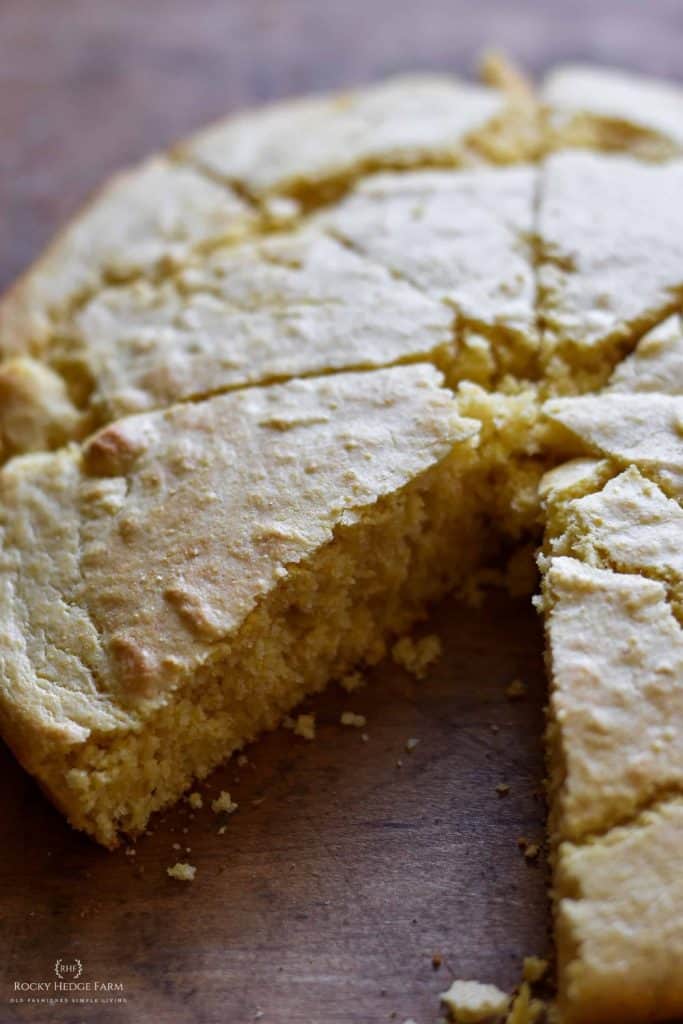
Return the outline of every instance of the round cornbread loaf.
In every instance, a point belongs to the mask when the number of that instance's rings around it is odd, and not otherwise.
[[[559,1011],[567,1022],[652,1021],[683,1015],[683,640],[683,90],[670,84],[590,67],[561,67],[537,90],[507,69],[492,64],[486,87],[443,76],[408,76],[343,94],[292,101],[224,121],[113,179],[0,302],[0,726],[4,738],[71,822],[108,846],[143,830],[150,816],[328,681],[374,661],[444,592],[466,585],[508,545],[538,544],[550,690],[547,738]]]

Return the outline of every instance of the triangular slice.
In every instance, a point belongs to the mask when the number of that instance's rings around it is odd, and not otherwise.
[[[214,183],[190,167],[183,167],[163,157],[156,157],[113,178],[57,237],[40,258],[0,302],[0,357],[41,353],[48,341],[57,322],[78,302],[111,280],[124,280],[142,273],[150,273],[185,259],[194,248],[210,240],[214,241],[242,236],[255,222],[254,212],[231,188]]]
[[[453,395],[439,387],[440,375],[430,366],[419,365],[246,390],[121,421],[95,435],[84,448],[11,460],[0,475],[2,549],[0,567],[0,719],[6,740],[72,822],[111,846],[120,831],[139,832],[153,810],[175,800],[190,783],[264,728],[273,727],[288,708],[361,660],[377,660],[389,635],[406,628],[424,608],[475,564],[482,544],[481,508],[472,491],[478,424],[459,416]]]
[[[683,152],[683,89],[667,81],[615,69],[577,64],[569,64],[554,68],[542,84],[541,99],[548,109],[548,126],[551,145],[558,147],[570,145],[609,150],[622,149],[644,158],[663,159]]]
[[[189,268],[176,279],[157,286],[142,281],[128,288],[111,289],[98,295],[75,319],[72,337],[62,340],[51,356],[66,372],[88,377],[95,385],[89,402],[101,422],[185,399],[242,386],[341,370],[428,359],[454,344],[451,311],[320,231],[306,230],[255,243],[220,250]]]
[[[656,166],[627,157],[568,151],[549,157],[542,171],[538,231],[543,257],[539,268],[540,312],[544,327],[544,364],[549,372],[561,381],[562,374],[589,375],[583,386],[603,384],[605,371],[643,333],[680,307],[683,300],[683,210],[679,200],[683,190],[683,159]]]
[[[499,336],[501,355],[513,362],[516,348],[522,350],[522,362],[536,347],[535,278],[531,248],[538,172],[533,166],[469,171],[420,172],[378,175],[365,179],[340,206],[322,220],[350,244],[433,297],[449,302],[464,324]]]

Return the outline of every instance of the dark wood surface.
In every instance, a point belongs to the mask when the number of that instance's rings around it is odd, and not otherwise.
[[[394,666],[383,665],[365,690],[351,697],[334,690],[313,704],[322,726],[313,744],[280,731],[250,749],[248,767],[218,771],[201,790],[210,796],[227,787],[241,805],[222,836],[208,807],[193,816],[185,805],[169,813],[131,854],[107,854],[68,829],[6,752],[0,749],[0,927],[1,931],[0,1022],[263,1022],[267,1024],[372,1024],[410,1018],[428,1024],[438,1019],[438,994],[456,974],[511,986],[518,981],[522,956],[549,951],[545,864],[527,865],[516,846],[518,835],[539,839],[543,831],[541,730],[544,693],[540,626],[528,603],[493,595],[478,612],[446,601],[430,624],[443,638],[446,655],[428,679],[418,685]],[[472,73],[480,49],[490,43],[504,47],[535,74],[559,59],[584,58],[683,77],[683,7],[678,0],[543,3],[429,0],[416,4],[378,0],[245,0],[239,3],[142,0],[1,0],[0,19],[0,287],[9,283],[106,174],[231,109],[277,96],[351,83],[409,68],[430,67]],[[11,1005],[15,981],[54,981],[56,959],[83,962],[82,980],[122,983],[126,1002],[118,1005]],[[346,707],[367,715],[369,740],[335,723]],[[165,868],[185,858],[199,869],[191,886],[168,879]],[[503,690],[515,675],[528,682],[528,699],[511,704]],[[500,798],[494,789],[500,781],[511,783],[510,795]],[[422,741],[410,756],[403,747],[411,735]],[[444,958],[439,971],[431,966],[434,953]]]

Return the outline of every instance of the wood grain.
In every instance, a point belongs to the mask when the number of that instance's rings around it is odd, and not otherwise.
[[[515,843],[520,834],[540,839],[543,829],[541,732],[544,691],[539,623],[529,604],[493,595],[478,612],[448,600],[436,611],[431,626],[442,636],[446,654],[429,678],[418,685],[389,663],[380,668],[367,688],[351,698],[336,689],[312,704],[321,725],[314,744],[279,731],[250,749],[248,766],[218,771],[202,791],[211,798],[225,787],[241,805],[222,836],[208,806],[193,816],[186,804],[165,816],[132,854],[107,854],[67,828],[6,751],[0,749],[0,869],[2,957],[0,1021],[122,1022],[312,1024],[372,1024],[410,1018],[426,1024],[438,1018],[438,994],[456,974],[511,986],[519,980],[521,958],[549,950],[545,867],[525,863]],[[683,9],[678,0],[537,2],[424,0],[418,5],[382,0],[349,0],[339,5],[310,0],[173,0],[100,4],[87,0],[3,0],[0,12],[0,287],[8,284],[105,175],[232,109],[274,97],[363,81],[400,70],[428,67],[471,73],[485,44],[501,45],[535,74],[559,59],[586,58],[683,78]],[[53,981],[55,959],[83,961],[82,980],[122,982],[126,1003],[115,1005],[11,1005],[14,981]],[[197,865],[197,881],[187,886],[167,878],[166,867],[180,858]],[[345,708],[367,715],[369,741],[337,724]],[[510,703],[503,688],[516,675],[530,685],[527,700]],[[421,740],[413,755],[403,749],[411,735]],[[494,789],[503,780],[512,786],[502,799]],[[436,972],[430,958],[438,952],[444,961]]]

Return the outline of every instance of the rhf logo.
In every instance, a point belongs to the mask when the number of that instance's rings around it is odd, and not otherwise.
[[[59,958],[55,962],[54,968],[56,977],[61,980],[75,980],[80,978],[83,969],[81,960],[77,959],[70,961],[65,961]]]

